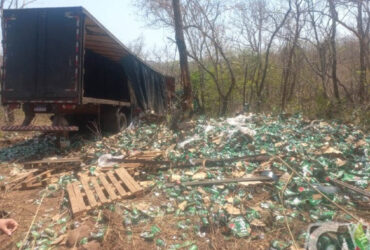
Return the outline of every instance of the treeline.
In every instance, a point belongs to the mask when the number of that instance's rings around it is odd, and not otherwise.
[[[181,0],[182,20],[190,66],[191,79],[195,108],[202,112],[222,115],[240,109],[247,102],[253,111],[264,111],[289,112],[300,111],[318,116],[334,116],[345,111],[350,113],[356,109],[365,119],[369,119],[369,82],[368,77],[370,65],[369,53],[370,49],[370,2],[365,0],[290,0],[278,1],[256,0]],[[170,29],[174,27],[174,18],[171,0],[143,0],[136,3],[153,25]],[[173,71],[171,64],[167,62],[168,70]]]

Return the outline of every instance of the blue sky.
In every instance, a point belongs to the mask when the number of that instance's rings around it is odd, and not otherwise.
[[[147,26],[147,24],[138,9],[133,6],[133,0],[37,0],[37,1],[27,6],[28,7],[57,7],[78,6],[82,6],[85,8],[118,38],[126,45],[141,36],[143,36],[147,51],[156,48],[162,48],[164,43],[168,42],[166,37],[172,35],[164,30],[156,29]]]

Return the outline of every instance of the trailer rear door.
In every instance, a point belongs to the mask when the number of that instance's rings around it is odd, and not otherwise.
[[[4,41],[4,71],[2,91],[3,103],[17,101],[59,101],[78,102],[79,98],[81,59],[81,43],[82,39],[81,34],[81,12],[80,8],[58,8],[54,9],[38,9],[4,10],[4,29],[3,33]]]

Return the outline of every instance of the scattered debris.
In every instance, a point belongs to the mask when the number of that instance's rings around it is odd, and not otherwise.
[[[64,159],[45,159],[56,152],[45,139],[39,138],[27,143],[0,150],[0,161],[46,156],[44,160],[25,163],[24,168],[19,164],[13,166],[14,176],[2,174],[0,181],[8,187],[22,187],[22,183],[37,184],[42,178],[48,186],[40,195],[61,197],[59,207],[54,206],[56,215],[50,221],[39,216],[22,243],[25,247],[39,249],[63,245],[88,249],[108,248],[120,244],[126,248],[143,248],[155,245],[160,249],[198,249],[208,248],[219,249],[228,244],[232,248],[237,240],[248,249],[260,243],[263,248],[282,249],[298,246],[303,248],[308,224],[333,220],[353,222],[359,219],[369,222],[368,216],[370,167],[369,161],[370,137],[352,126],[334,122],[308,121],[297,115],[282,118],[263,115],[250,114],[227,119],[206,119],[201,117],[184,125],[184,129],[174,131],[162,124],[150,124],[139,122],[140,126],[132,125],[122,133],[98,140],[83,143],[71,141],[71,150],[64,152]],[[70,239],[86,221],[93,221],[87,234],[77,239]],[[32,197],[29,201],[39,205],[40,197]],[[146,189],[150,190],[147,195],[139,195]]]
[[[11,190],[28,189],[44,187],[50,183],[51,170],[36,170],[32,171],[29,171],[25,173],[21,173],[21,174],[5,186],[5,190]]]

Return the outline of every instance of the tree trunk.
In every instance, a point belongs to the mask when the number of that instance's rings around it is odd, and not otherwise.
[[[298,40],[300,35],[301,30],[299,22],[300,22],[300,18],[301,14],[299,6],[300,5],[296,3],[296,10],[297,12],[295,18],[295,25],[296,25],[292,44],[288,53],[288,62],[283,83],[283,88],[282,103],[281,108],[283,113],[284,112],[286,108],[286,104],[290,99],[293,94],[294,89],[295,85],[296,75],[294,76],[293,81],[292,83],[291,78],[291,77],[293,65],[293,60],[295,53],[296,48],[298,44]],[[291,85],[289,89],[289,84],[291,84]],[[290,92],[288,92],[289,90],[290,89]],[[294,73],[297,74],[297,72]]]
[[[222,103],[220,112],[220,116],[225,116],[228,108],[228,103],[229,99],[228,97],[224,97],[221,99]]]
[[[323,97],[326,99],[328,99],[328,97],[326,85],[327,78],[326,77],[327,68],[326,63],[326,53],[325,48],[323,43],[322,46],[319,42],[318,45],[319,46],[318,50],[320,61],[320,66],[321,72],[320,77],[323,89]]]
[[[198,65],[198,69],[200,77],[200,97],[201,105],[200,110],[201,108],[201,113],[204,114],[205,112],[205,76],[204,71],[201,66]]]
[[[189,68],[187,54],[187,50],[184,37],[183,25],[181,12],[180,5],[180,0],[172,0],[174,16],[175,30],[176,43],[178,48],[179,54],[181,73],[181,79],[183,87],[183,92],[182,106],[184,113],[189,115],[190,118],[193,109],[192,106],[192,88],[190,78]]]
[[[339,91],[338,87],[337,68],[337,63],[336,44],[336,40],[335,42],[336,36],[336,21],[338,17],[338,14],[335,8],[335,6],[333,0],[329,0],[329,3],[332,20],[332,28],[330,40],[331,47],[332,53],[332,79],[333,85],[334,95],[338,102],[340,101]]]
[[[248,65],[246,61],[245,63],[244,74],[243,89],[243,101],[242,105],[243,107],[246,103],[247,98],[246,95],[247,82],[248,72]]]
[[[359,36],[359,40],[360,60],[360,71],[359,86],[359,90],[358,94],[360,99],[360,103],[364,103],[366,100],[367,95],[366,90],[366,46],[364,30],[363,26],[362,5],[362,1],[358,1],[357,6],[358,11],[357,18],[357,25]]]
[[[283,68],[281,84],[281,112],[284,112],[285,110],[286,99],[287,93],[288,84],[290,67],[291,67],[291,60],[288,59],[288,63],[283,63]],[[284,51],[283,54],[286,54],[288,45],[287,46],[283,51]],[[285,61],[284,59],[283,62]],[[291,54],[290,52],[289,54]],[[289,59],[289,56],[288,57]]]
[[[270,50],[274,39],[277,34],[285,23],[292,9],[291,4],[291,0],[289,0],[289,8],[285,14],[283,19],[279,25],[276,28],[271,36],[267,46],[267,49],[265,54],[265,58],[264,67],[262,73],[262,77],[260,82],[256,89],[257,99],[257,112],[261,112],[262,96],[262,92],[264,88],[265,82],[266,77],[269,64],[269,60]]]

